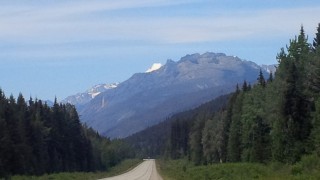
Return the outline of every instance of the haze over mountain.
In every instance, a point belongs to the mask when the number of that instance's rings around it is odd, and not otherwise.
[[[246,61],[234,56],[228,56],[222,53],[209,53],[187,55],[183,57],[177,62],[170,60],[163,66],[157,64],[154,70],[143,73],[137,73],[127,80],[119,84],[116,88],[112,88],[100,93],[94,99],[92,94],[86,93],[85,97],[90,96],[77,105],[81,116],[81,120],[104,135],[114,138],[125,137],[155,124],[178,112],[188,110],[215,98],[216,97],[234,91],[237,83],[242,84],[244,80],[251,83],[256,81],[261,67],[250,61]],[[263,68],[263,73],[267,76],[268,72]]]

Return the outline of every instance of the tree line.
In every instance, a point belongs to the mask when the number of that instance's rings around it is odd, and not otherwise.
[[[8,99],[0,88],[0,177],[7,177],[18,174],[35,175],[40,175],[46,173],[62,172],[106,170],[110,167],[118,163],[123,159],[133,155],[128,147],[123,141],[117,140],[112,140],[102,137],[94,130],[85,126],[80,123],[79,116],[74,106],[69,104],[58,104],[56,100],[52,108],[40,100],[32,100],[26,101],[21,93],[16,100],[12,95]]]

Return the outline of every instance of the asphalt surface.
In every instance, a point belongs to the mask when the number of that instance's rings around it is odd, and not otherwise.
[[[155,161],[154,159],[146,159],[148,160],[144,160],[144,162],[140,164],[132,170],[120,175],[108,178],[100,179],[101,180],[163,180],[157,171]]]

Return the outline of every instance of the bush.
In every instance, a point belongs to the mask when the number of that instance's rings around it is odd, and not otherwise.
[[[320,158],[315,154],[311,154],[313,155],[308,155],[304,156],[301,158],[301,162],[300,163],[304,171],[309,173],[312,172],[319,172],[320,170]]]
[[[298,175],[302,174],[303,168],[301,164],[300,163],[296,163],[298,164],[293,165],[291,170],[291,174],[294,175]]]
[[[183,172],[186,172],[186,168],[187,169],[185,164],[184,166],[183,164]]]

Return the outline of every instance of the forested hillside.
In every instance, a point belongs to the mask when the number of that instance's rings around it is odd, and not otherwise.
[[[116,140],[111,141],[107,138],[102,137],[95,131],[86,127],[81,124],[75,107],[69,104],[59,104],[55,102],[52,108],[40,100],[29,100],[27,103],[21,93],[17,99],[12,96],[7,99],[5,95],[0,89],[0,177],[7,177],[11,175],[18,174],[40,175],[45,173],[62,172],[105,170],[118,163],[123,159],[133,155],[122,141]]]
[[[286,48],[282,48],[277,57],[279,63],[275,75],[270,73],[269,77],[265,77],[261,72],[257,76],[257,83],[252,86],[244,82],[241,86],[237,86],[236,92],[232,94],[227,105],[222,108],[217,112],[198,111],[195,115],[191,115],[187,117],[176,118],[170,122],[170,125],[166,125],[167,129],[162,136],[165,136],[167,141],[155,141],[160,143],[156,145],[156,149],[160,149],[165,146],[162,155],[175,159],[185,157],[197,164],[208,164],[220,162],[266,162],[275,161],[292,164],[300,160],[303,155],[316,153],[320,157],[320,36],[320,23],[316,35],[312,44],[308,44],[308,39],[302,26],[300,30],[300,34],[290,41]],[[143,144],[151,150],[154,145],[140,139],[137,135],[134,140]],[[157,132],[157,126],[143,132],[146,134],[145,138],[150,138],[150,132]]]
[[[142,158],[149,157],[155,158],[163,155],[169,153],[173,156],[178,157],[184,156],[187,152],[189,140],[188,135],[194,119],[202,119],[212,117],[214,113],[226,105],[230,96],[231,95],[224,95],[202,105],[197,108],[184,112],[179,113],[175,115],[156,125],[134,134],[124,139],[128,142],[135,151],[137,156]]]
[[[300,160],[302,155],[316,152],[319,156],[320,138],[319,124],[320,102],[319,96],[320,84],[320,47],[318,46],[320,41],[320,26],[312,45],[309,44],[302,26],[299,35],[292,39],[286,49],[282,48],[277,57],[279,64],[274,79],[271,73],[269,78],[264,78],[262,73],[258,74],[257,84],[250,88],[245,84],[234,93],[226,109],[222,110],[210,119],[205,120],[203,128],[200,126],[194,126],[194,130],[190,133],[190,146],[191,158],[196,164],[220,162],[257,162],[278,161],[286,163],[294,163]]]
[[[308,40],[303,28],[301,26],[300,35],[292,39],[286,49],[282,48],[277,57],[279,64],[274,79],[271,73],[269,78],[264,78],[262,73],[258,74],[257,84],[251,89],[245,84],[233,94],[227,107],[209,119],[205,119],[204,122],[197,120],[190,134],[190,153],[191,160],[198,164],[220,162],[257,162],[278,161],[286,163],[294,163],[300,160],[302,155],[316,152],[319,156],[320,138],[319,124],[320,102],[319,96],[320,84],[320,51],[319,47],[320,37],[319,35],[320,27],[312,45],[308,44]]]

